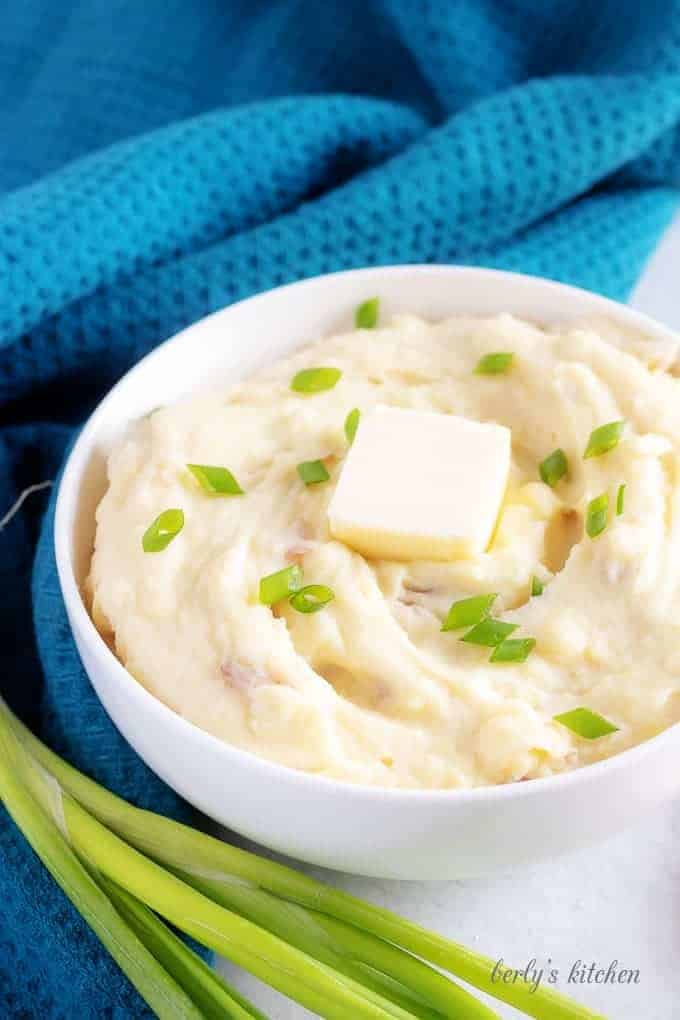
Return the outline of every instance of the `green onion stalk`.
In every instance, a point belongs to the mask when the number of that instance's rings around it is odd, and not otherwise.
[[[0,799],[39,857],[154,1012],[161,1018],[225,1018],[262,1020],[264,1015],[213,971],[171,931],[167,922],[327,1020],[493,1020],[498,1014],[448,974],[541,1020],[603,1020],[599,1015],[548,988],[493,980],[494,961],[413,923],[273,861],[235,847],[165,817],[133,807],[63,761],[24,727],[0,698]]]

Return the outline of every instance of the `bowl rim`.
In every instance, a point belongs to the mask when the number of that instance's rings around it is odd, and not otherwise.
[[[404,788],[355,783],[297,769],[282,764],[232,744],[204,730],[169,707],[134,678],[99,633],[87,609],[74,571],[68,522],[78,501],[82,469],[86,466],[101,417],[133,377],[173,347],[186,341],[188,335],[240,306],[261,304],[275,293],[313,288],[332,279],[420,273],[421,274],[482,277],[491,285],[502,280],[521,286],[539,287],[564,299],[585,299],[596,309],[628,326],[639,327],[645,334],[678,341],[675,331],[641,312],[589,290],[543,277],[509,271],[454,264],[402,263],[351,269],[306,278],[262,291],[212,312],[163,341],[132,365],[99,401],[83,425],[63,465],[57,487],[53,533],[58,578],[72,633],[78,631],[93,653],[118,681],[127,701],[138,702],[163,724],[174,725],[189,743],[201,743],[229,763],[239,763],[271,782],[298,784],[301,791],[354,798],[358,800],[385,799],[395,803],[431,804],[494,801],[540,796],[576,784],[584,784],[642,762],[644,758],[680,738],[680,722],[630,748],[602,760],[564,773],[518,782],[462,788]],[[107,710],[86,668],[88,679],[107,714]]]

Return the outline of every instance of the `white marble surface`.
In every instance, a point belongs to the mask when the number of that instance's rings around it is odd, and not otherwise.
[[[680,803],[632,823],[630,830],[601,845],[578,854],[489,879],[442,883],[415,883],[368,880],[306,868],[321,878],[398,912],[496,958],[501,956],[522,967],[534,957],[544,966],[549,957],[561,975],[557,987],[613,1020],[673,1020],[680,1012]],[[633,305],[680,330],[680,216],[665,236],[632,297]],[[274,1020],[301,1020],[311,1015],[242,973],[235,973],[228,963],[219,964],[223,972]],[[639,985],[568,985],[569,971],[577,960],[604,966],[617,959],[621,967],[639,970]],[[518,1017],[518,1012],[501,1005],[497,1011],[505,1018]]]

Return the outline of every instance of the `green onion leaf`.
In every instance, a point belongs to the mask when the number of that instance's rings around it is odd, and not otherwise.
[[[624,510],[626,484],[622,483],[619,487],[617,492],[616,509],[616,514],[620,516],[623,514]]]
[[[493,375],[505,373],[511,366],[514,356],[513,352],[494,352],[481,357],[475,368],[475,373],[480,374]]]
[[[301,370],[296,374],[291,382],[291,389],[297,392],[310,394],[332,389],[337,383],[341,377],[342,373],[340,369],[332,367],[320,367]]]
[[[616,421],[601,426],[597,428],[591,433],[587,446],[583,455],[585,459],[601,455],[608,452],[617,445],[623,433],[625,425],[625,421]]]
[[[443,622],[441,631],[448,631],[464,627],[470,627],[487,618],[493,603],[497,596],[497,592],[483,595],[470,597],[454,602],[451,606]]]
[[[360,419],[360,410],[355,408],[349,412],[345,420],[344,429],[346,437],[349,443],[352,444],[356,434]]]
[[[214,495],[238,495],[243,494],[243,490],[231,472],[226,467],[192,464],[187,464],[187,468],[193,474],[204,490]]]
[[[272,605],[281,601],[301,588],[303,572],[301,567],[295,563],[288,567],[261,578],[259,585],[259,602],[266,605]]]
[[[607,523],[609,500],[608,494],[606,492],[590,501],[587,507],[586,518],[586,531],[590,538],[595,538],[605,530]]]
[[[534,638],[524,638],[522,639],[509,639],[501,641],[495,648],[490,657],[490,662],[514,662],[521,663],[525,661],[537,642]]]
[[[513,631],[517,629],[517,624],[509,623],[489,617],[481,621],[463,636],[460,640],[471,643],[490,647],[494,647],[498,645],[508,637]]]
[[[303,462],[297,465],[297,471],[302,481],[307,485],[317,484],[328,480],[330,476],[322,460],[315,460],[313,461]]]
[[[563,450],[559,448],[552,452],[540,465],[539,470],[541,480],[550,487],[554,487],[560,479],[566,475],[568,470],[568,464],[566,456]]]
[[[155,519],[145,532],[142,538],[142,546],[144,551],[148,553],[163,551],[182,529],[184,525],[184,512],[180,509],[172,508],[164,511]]]
[[[544,585],[537,576],[533,575],[531,583],[531,596],[534,597],[540,596],[544,590]]]
[[[172,975],[138,938],[114,907],[99,883],[99,873],[90,868],[89,854],[76,854],[65,821],[68,797],[64,796],[56,779],[37,765],[15,733],[9,711],[0,700],[0,801],[52,876],[148,1004],[153,1015],[198,1020],[205,1015],[192,1001],[191,991],[185,991]]]
[[[299,612],[304,613],[314,613],[322,609],[331,601],[336,597],[332,589],[324,585],[316,584],[312,584],[304,587],[292,594],[289,599],[291,606]]]
[[[357,329],[372,329],[376,327],[378,321],[379,307],[379,298],[375,297],[365,301],[357,307],[355,314],[355,325]]]
[[[584,707],[579,707],[570,711],[553,717],[555,721],[560,723],[582,738],[590,740],[599,738],[617,731],[618,727],[600,715]]]
[[[201,1017],[227,1017],[231,1020],[266,1020],[265,1016],[258,1011],[222,978],[190,948],[148,907],[110,879],[98,874],[97,879],[116,909],[137,937],[166,971],[189,995]]]
[[[315,980],[314,960],[339,971],[336,984],[343,974],[355,977],[370,991],[382,991],[397,1003],[409,996],[405,1006],[419,1016],[463,1016],[472,1020],[493,1020],[497,1015],[458,985],[448,982],[438,969],[454,972],[464,981],[526,1013],[558,1020],[597,1020],[597,1015],[544,985],[534,990],[524,982],[493,981],[495,960],[312,878],[266,857],[262,857],[174,821],[133,807],[80,773],[49,750],[12,715],[0,697],[0,797],[11,811],[14,806],[2,781],[21,783],[21,778],[8,757],[5,741],[16,743],[16,735],[39,762],[75,800],[128,843],[221,906],[243,915],[313,958],[308,968],[303,958],[283,959],[278,944],[262,940],[249,928],[248,947],[289,969],[293,997],[303,982]],[[181,1003],[171,1004],[153,972],[146,991],[156,989],[160,1015],[166,1016],[175,1004],[179,1016]],[[136,855],[120,847],[113,856],[121,862],[117,882],[138,868]],[[139,949],[121,956],[121,966],[140,964],[139,973],[148,971]],[[335,1001],[334,1016],[359,1017],[354,1004]],[[233,944],[243,943],[246,932],[242,924],[231,935]],[[107,945],[107,927],[92,925]],[[177,899],[178,887],[173,885],[167,903]],[[376,985],[375,976],[382,972],[387,983]],[[127,972],[144,996],[145,992],[128,968]],[[203,900],[197,916],[204,917],[207,905]],[[32,834],[18,817],[19,825],[30,839]],[[146,891],[158,884],[154,878],[143,887]],[[325,995],[329,1001],[334,990],[327,984]],[[267,980],[260,965],[252,971]],[[31,770],[46,785],[44,773]],[[261,1015],[250,1006],[253,1017]],[[29,815],[36,814],[34,801]],[[291,913],[290,900],[297,905]],[[214,914],[209,920],[214,929]]]

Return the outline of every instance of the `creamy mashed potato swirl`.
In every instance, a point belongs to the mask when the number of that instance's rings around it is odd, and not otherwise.
[[[674,377],[676,348],[658,341],[624,333],[606,321],[544,329],[504,314],[494,319],[454,318],[435,324],[400,316],[385,327],[322,339],[242,383],[157,410],[131,430],[109,455],[109,487],[98,508],[96,542],[89,584],[94,620],[137,681],[177,712],[225,741],[285,765],[356,783],[415,788],[469,787],[551,775],[612,755],[657,733],[680,718],[680,381]],[[491,548],[474,558],[447,563],[370,561],[329,536],[326,511],[348,446],[342,425],[352,407],[366,412],[377,404],[432,410],[505,425],[512,429],[512,470]],[[537,644],[525,663],[490,664],[489,649],[463,643],[459,633],[442,633],[441,622],[453,600],[498,591],[494,614],[519,625],[515,637],[533,636]],[[258,602],[259,579],[295,561],[303,565],[306,582],[329,585],[336,598],[320,612],[303,615],[284,602],[272,609]],[[184,509],[185,528],[160,554],[144,554],[140,539],[154,517],[170,506]],[[246,491],[236,498],[208,496],[186,469],[187,463],[226,465]],[[619,731],[591,742],[580,738],[552,717],[582,705],[615,723]],[[289,384],[297,370],[318,365],[338,367],[343,375],[335,388],[313,395],[295,394]],[[582,459],[592,429],[620,418],[627,422],[622,441],[605,456]],[[583,532],[587,502],[606,491],[612,507],[605,532],[593,540]],[[552,488],[539,480],[538,464],[558,446],[567,454],[570,475]],[[480,356],[494,351],[514,351],[512,370],[496,377],[473,374]],[[327,483],[304,486],[295,465],[323,457],[331,476]],[[625,511],[620,517],[612,511],[620,484],[626,483]],[[530,597],[534,575],[546,585],[540,597]]]

